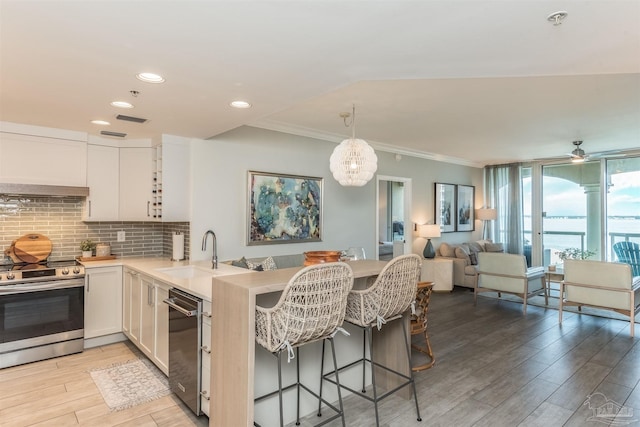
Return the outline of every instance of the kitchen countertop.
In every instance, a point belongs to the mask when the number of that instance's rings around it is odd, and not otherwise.
[[[138,257],[125,257],[111,260],[95,261],[83,261],[82,264],[86,269],[115,266],[123,266],[178,288],[188,293],[210,302],[212,301],[212,278],[240,274],[260,274],[253,271],[222,263],[218,263],[218,269],[211,269],[211,261],[172,261],[168,258],[154,257],[150,258]],[[193,275],[187,272],[188,267],[193,267]],[[188,275],[194,277],[178,277]],[[173,271],[166,271],[173,268]]]

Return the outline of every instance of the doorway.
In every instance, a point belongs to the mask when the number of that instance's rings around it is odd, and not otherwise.
[[[389,260],[402,254],[411,252],[412,239],[410,213],[411,209],[411,179],[401,177],[377,176],[377,227],[376,234],[377,238],[376,253],[376,260]]]

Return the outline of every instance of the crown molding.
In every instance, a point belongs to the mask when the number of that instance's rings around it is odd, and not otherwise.
[[[312,138],[334,143],[338,144],[344,140],[346,136],[316,130],[309,128],[271,120],[264,119],[258,121],[250,122],[247,126]],[[485,165],[454,157],[395,146],[390,144],[372,140],[366,141],[376,150],[430,160],[459,165],[478,168],[483,168]]]

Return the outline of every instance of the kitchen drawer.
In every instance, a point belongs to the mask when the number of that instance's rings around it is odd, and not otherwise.
[[[201,390],[201,397],[200,395],[201,403],[201,408],[202,412],[209,416],[210,399],[210,370],[208,366],[206,368],[203,363],[202,371]]]

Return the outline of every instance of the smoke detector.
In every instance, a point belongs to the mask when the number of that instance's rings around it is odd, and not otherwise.
[[[565,11],[557,11],[547,16],[547,21],[552,22],[554,26],[558,26],[562,24],[562,22],[568,15],[569,14]]]

